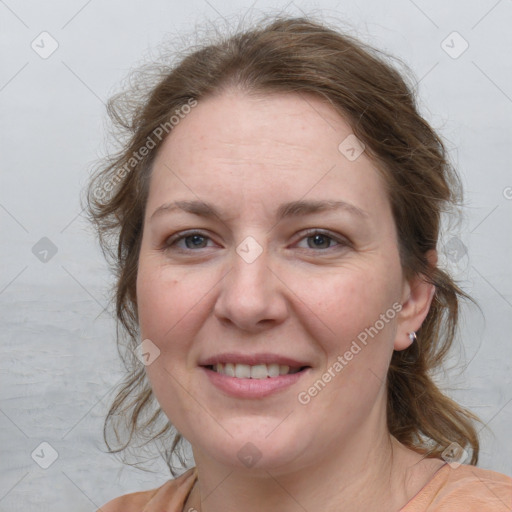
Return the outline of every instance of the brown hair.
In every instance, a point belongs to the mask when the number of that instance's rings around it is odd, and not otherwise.
[[[118,348],[123,330],[129,341],[123,356],[127,374],[105,420],[104,437],[111,454],[128,449],[134,435],[146,435],[146,442],[174,434],[170,449],[165,450],[167,463],[172,472],[171,457],[177,450],[181,436],[163,415],[153,395],[143,367],[131,352],[139,342],[135,291],[138,259],[152,162],[165,137],[157,136],[173,114],[177,120],[187,104],[235,86],[249,92],[265,93],[280,92],[313,94],[329,102],[348,122],[385,179],[399,238],[401,262],[407,276],[420,275],[435,285],[435,294],[428,316],[417,333],[417,341],[405,350],[393,353],[388,375],[387,421],[389,432],[405,445],[428,457],[439,457],[453,441],[471,451],[471,465],[478,462],[479,441],[473,422],[477,417],[443,394],[432,379],[432,372],[440,368],[453,342],[457,324],[460,296],[470,299],[443,270],[428,264],[426,253],[438,245],[441,214],[461,198],[460,182],[440,138],[418,112],[413,87],[407,85],[402,75],[382,58],[379,51],[322,23],[303,18],[276,17],[259,23],[249,30],[222,37],[192,50],[176,64],[158,67],[154,83],[143,73],[139,85],[109,100],[108,108],[112,121],[129,136],[118,153],[103,161],[88,188],[88,211],[98,231],[102,248],[116,271],[115,299],[118,322]],[[125,420],[129,430],[128,438],[122,441],[116,428],[118,416]],[[112,423],[119,447],[113,451],[107,437],[107,430]],[[151,145],[149,152],[140,149]],[[155,426],[163,419],[160,430]]]

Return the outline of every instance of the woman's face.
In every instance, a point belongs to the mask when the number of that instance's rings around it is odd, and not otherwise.
[[[407,346],[407,327],[401,307],[411,292],[400,265],[396,231],[384,185],[372,162],[355,142],[349,125],[328,105],[315,97],[290,94],[251,96],[232,90],[203,100],[174,128],[158,153],[151,178],[137,278],[137,297],[141,334],[148,359],[146,368],[155,396],[172,423],[192,443],[195,457],[210,457],[224,465],[269,468],[305,466],[382,433],[385,428],[386,375],[393,349]]]

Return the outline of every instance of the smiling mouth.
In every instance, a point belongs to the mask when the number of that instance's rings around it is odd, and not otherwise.
[[[240,379],[260,379],[275,378],[284,375],[294,374],[306,370],[310,366],[295,367],[291,367],[287,365],[281,365],[276,363],[272,364],[262,364],[252,365],[228,363],[203,366],[206,368],[217,373]]]

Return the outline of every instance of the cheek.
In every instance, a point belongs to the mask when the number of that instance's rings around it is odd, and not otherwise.
[[[379,265],[375,264],[343,273],[326,282],[316,284],[309,282],[309,300],[316,306],[313,311],[322,321],[328,327],[316,332],[318,345],[324,354],[320,380],[317,374],[304,390],[306,400],[311,399],[314,404],[311,411],[323,411],[325,407],[330,409],[334,417],[338,418],[348,410],[357,411],[364,416],[383,392],[390,360],[393,349],[399,293],[396,283],[400,275],[399,265],[396,276],[393,264],[379,269]],[[322,298],[314,302],[313,295]],[[316,395],[321,395],[322,399],[316,400]]]
[[[392,306],[400,296],[393,270],[387,269],[382,272],[376,271],[376,265],[372,268],[349,269],[337,275],[332,275],[330,279],[321,278],[317,281],[309,279],[305,288],[304,303],[311,304],[312,317],[316,317],[322,327],[323,336],[330,351],[343,349],[347,343],[356,338],[361,333],[376,323],[379,331],[389,331],[389,327],[394,324],[396,313]],[[384,325],[382,325],[381,315],[386,315]]]
[[[148,257],[141,256],[137,279],[137,293],[138,315],[141,334],[143,339],[149,338],[163,351],[176,353],[185,350],[204,320],[204,301],[208,301],[208,290],[212,291],[216,282],[211,273],[179,268],[168,269]]]
[[[308,301],[315,305],[309,317],[319,317],[323,322],[311,322],[309,329],[316,334],[316,339],[325,356],[320,372],[304,386],[300,404],[307,402],[312,417],[321,417],[327,408],[336,424],[358,422],[367,415],[375,402],[384,393],[386,377],[393,346],[399,294],[394,271],[389,266],[379,271],[376,265],[356,271],[353,267],[348,273],[329,279],[329,285],[308,281]],[[313,323],[325,325],[321,331],[314,331]],[[345,418],[348,410],[353,416],[350,421]],[[322,427],[328,432],[333,426],[329,424]]]
[[[204,319],[198,317],[201,313],[201,299],[204,294],[204,276],[195,275],[191,272],[186,273],[178,269],[167,269],[158,264],[149,256],[141,256],[139,264],[137,280],[137,297],[139,324],[142,340],[148,339],[158,347],[160,354],[145,370],[154,394],[165,413],[177,428],[187,430],[187,425],[182,423],[184,418],[188,417],[188,395],[182,391],[192,387],[192,371],[194,367],[190,356],[191,352],[190,348]]]

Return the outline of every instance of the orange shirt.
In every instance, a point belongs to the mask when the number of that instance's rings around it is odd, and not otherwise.
[[[469,465],[455,465],[445,464],[436,472],[432,479],[398,512],[512,512],[512,478],[503,474]]]
[[[461,465],[457,467],[445,464],[436,472],[431,480],[403,507],[397,512],[512,512],[512,478],[503,474],[469,465]],[[197,478],[197,468],[192,468],[176,479],[170,480],[160,487],[152,490],[128,494],[115,499],[100,508],[97,512],[182,512],[187,498]]]

